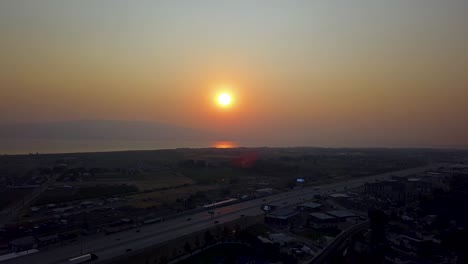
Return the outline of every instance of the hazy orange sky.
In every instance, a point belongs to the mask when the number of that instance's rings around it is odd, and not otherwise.
[[[260,139],[287,145],[335,146],[423,146],[468,147],[468,1],[459,0],[325,1],[218,1],[86,1],[6,0],[0,3],[0,122],[17,122],[92,119],[141,120],[162,122],[224,133],[227,139]],[[230,85],[235,101],[231,108],[222,110],[214,104],[213,97],[221,85]]]

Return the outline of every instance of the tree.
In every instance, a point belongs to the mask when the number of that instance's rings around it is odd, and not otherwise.
[[[226,225],[223,230],[222,236],[223,240],[226,240],[230,235],[230,231],[228,227]]]
[[[87,230],[89,229],[89,225],[87,217],[87,213],[86,211],[82,213],[83,218],[82,223],[82,229]]]
[[[164,264],[168,263],[168,260],[166,256],[162,256],[161,258],[160,256],[160,260],[159,263]]]
[[[184,250],[188,253],[192,254],[192,249],[189,242],[187,241],[184,246]]]
[[[376,209],[369,209],[368,214],[370,221],[370,229],[372,230],[371,243],[372,246],[370,256],[369,254],[370,263],[381,263],[384,258],[384,252],[387,245],[387,241],[385,235],[385,231],[388,220],[387,216],[382,210]]]
[[[206,245],[210,245],[213,244],[214,240],[214,238],[210,231],[208,230],[207,230],[204,235],[204,240]]]
[[[382,211],[377,209],[369,209],[368,214],[370,221],[370,227],[372,231],[372,236],[371,241],[373,245],[378,245],[376,244],[384,243],[386,240],[385,235],[385,231],[386,225],[388,221],[386,214]]]
[[[238,224],[236,224],[235,227],[234,232],[237,239],[238,239],[241,234],[241,226]]]
[[[196,248],[199,248],[200,246],[200,240],[198,234],[195,239],[195,244]]]

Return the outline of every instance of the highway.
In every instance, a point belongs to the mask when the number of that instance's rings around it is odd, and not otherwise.
[[[244,215],[249,216],[262,215],[261,205],[276,202],[274,203],[282,202],[285,206],[297,204],[313,199],[316,194],[320,195],[338,192],[357,187],[371,181],[388,179],[393,175],[405,176],[424,171],[438,165],[433,165],[388,173],[319,186],[315,186],[281,193],[265,197],[226,206],[214,209],[215,215],[212,220],[207,211],[197,213],[141,227],[138,233],[134,230],[130,230],[106,236],[102,234],[82,237],[82,243],[79,241],[63,246],[54,246],[47,249],[40,249],[40,252],[30,255],[2,262],[6,264],[19,264],[32,262],[48,264],[63,263],[73,257],[80,255],[80,252],[87,253],[94,253],[100,258],[92,263],[106,262],[125,254],[127,249],[135,251],[166,242],[191,233],[204,230],[211,227],[240,218]]]

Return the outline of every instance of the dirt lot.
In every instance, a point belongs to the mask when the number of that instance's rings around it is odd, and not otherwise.
[[[192,185],[194,186],[189,186],[158,191],[127,196],[128,205],[130,205],[139,208],[146,208],[156,206],[156,207],[161,206],[164,204],[170,204],[174,203],[179,199],[185,199],[190,195],[194,195],[200,192],[206,192],[215,190],[219,187],[211,185],[212,186],[204,185]]]
[[[158,175],[153,177],[149,176],[145,176],[143,179],[125,178],[121,177],[115,178],[98,178],[92,181],[68,182],[65,184],[75,187],[86,187],[100,185],[132,185],[137,187],[141,191],[157,189],[165,188],[169,188],[184,185],[190,185],[194,183],[190,178],[180,175],[172,175],[162,176]],[[65,183],[60,183],[58,185],[62,185]]]
[[[9,189],[2,191],[0,202],[0,210],[4,208],[5,208],[12,203],[17,201],[23,199],[23,197],[30,193],[33,189]]]

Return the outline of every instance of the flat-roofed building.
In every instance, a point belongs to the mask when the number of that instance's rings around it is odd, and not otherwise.
[[[313,202],[306,202],[308,203],[304,203],[297,206],[297,209],[301,211],[310,212],[316,212],[321,206],[322,208],[322,204]]]
[[[271,210],[275,210],[286,207],[287,205],[288,207],[288,202],[284,201],[278,201],[274,202],[270,202],[263,205],[262,204],[262,208],[264,208],[264,206],[268,206],[270,209]]]
[[[291,224],[294,223],[294,218],[300,213],[294,209],[290,208],[280,208],[275,210],[274,210],[265,216],[265,222],[270,224],[285,225]]]
[[[331,211],[326,212],[326,214],[330,215],[336,218],[340,221],[345,221],[350,218],[355,218],[360,217],[354,213],[350,211],[344,210],[333,210]]]
[[[57,234],[53,234],[53,235],[44,236],[36,238],[40,246],[44,246],[56,243],[59,241],[59,238]]]
[[[432,189],[432,182],[418,178],[395,177],[391,180],[381,181],[382,182],[366,183],[365,186],[365,192],[379,198],[383,198],[398,201],[405,201],[417,199],[421,195],[425,193],[429,193]]]
[[[36,239],[32,236],[26,236],[28,237],[24,237],[16,239],[10,242],[11,249],[16,252],[37,248],[37,243]]]
[[[309,214],[309,218],[308,225],[312,227],[317,229],[335,227],[337,226],[338,219],[337,218],[327,214],[319,212],[315,213],[311,213]]]

